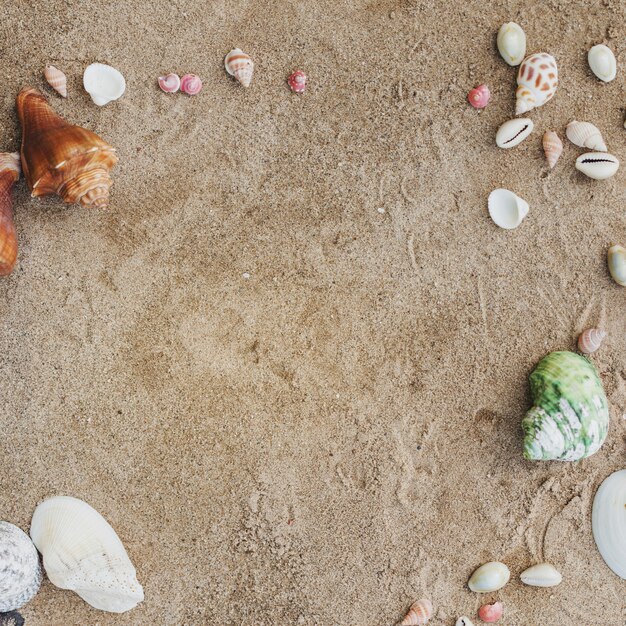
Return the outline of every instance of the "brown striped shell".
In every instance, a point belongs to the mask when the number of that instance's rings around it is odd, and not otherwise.
[[[14,268],[17,257],[18,247],[17,236],[13,218],[13,210],[12,189],[20,175],[20,159],[18,153],[0,153],[0,275],[9,275]]]

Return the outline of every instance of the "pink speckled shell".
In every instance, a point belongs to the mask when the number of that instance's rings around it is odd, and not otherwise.
[[[476,87],[469,92],[467,97],[468,101],[473,107],[477,109],[481,109],[486,107],[490,99],[490,91],[487,85],[483,84]]]
[[[303,71],[299,70],[294,72],[289,76],[288,81],[289,86],[292,91],[297,94],[301,94],[305,92],[307,77]]]

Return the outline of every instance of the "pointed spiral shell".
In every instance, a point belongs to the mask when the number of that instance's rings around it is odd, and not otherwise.
[[[60,70],[53,66],[47,66],[44,71],[45,78],[49,85],[63,97],[67,98],[67,80],[65,74]]]
[[[429,621],[433,613],[433,606],[429,599],[421,599],[412,604],[408,612],[401,623],[401,626],[423,626]]]
[[[544,152],[547,161],[550,168],[554,168],[563,150],[563,143],[555,131],[546,131],[542,140]]]
[[[577,146],[597,151],[603,152],[607,152],[607,147],[602,137],[600,130],[594,125],[588,122],[581,122],[574,120],[566,126],[566,134],[568,139]]]
[[[180,78],[180,88],[182,92],[188,95],[197,95],[201,91],[202,87],[202,82],[200,78],[196,75],[192,74],[186,74]]]
[[[174,93],[180,89],[181,83],[181,79],[176,73],[170,73],[165,76],[159,77],[158,82],[161,90],[167,93]]]
[[[254,63],[249,55],[237,48],[230,51],[225,58],[225,68],[228,74],[232,76],[244,87],[249,87],[252,80],[254,68]]]
[[[581,333],[578,339],[578,346],[580,351],[584,354],[592,354],[598,350],[607,334],[606,332],[595,328],[585,330]]]
[[[4,276],[10,274],[14,267],[17,257],[18,247],[17,236],[13,218],[13,210],[12,189],[21,174],[19,153],[0,153],[0,275]]]

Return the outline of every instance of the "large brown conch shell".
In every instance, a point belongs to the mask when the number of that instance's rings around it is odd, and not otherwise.
[[[23,133],[21,150],[22,166],[26,180],[34,197],[57,194],[67,203],[79,202],[86,207],[107,207],[110,188],[112,182],[108,171],[119,161],[114,149],[94,133],[81,127],[69,124],[54,112],[43,95],[35,89],[27,88],[21,91],[17,98],[17,107]]]
[[[12,189],[20,174],[20,161],[18,153],[0,153],[0,275],[4,276],[10,274],[14,267],[16,261],[18,248],[16,231],[13,219]]]

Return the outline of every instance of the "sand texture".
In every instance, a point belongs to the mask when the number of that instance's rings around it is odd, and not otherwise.
[[[124,616],[96,612],[73,593],[45,584],[22,612],[28,626],[206,625],[227,626],[376,626],[396,624],[414,599],[429,596],[436,607],[435,626],[452,626],[461,613],[474,618],[481,600],[503,599],[507,626],[624,625],[626,585],[604,565],[591,536],[591,507],[595,490],[607,475],[626,466],[626,290],[613,283],[606,269],[607,248],[626,241],[626,166],[607,182],[592,182],[573,168],[580,150],[565,140],[564,127],[573,118],[599,125],[611,152],[625,163],[626,4],[617,0],[566,2],[266,0],[71,2],[3,2],[0,26],[2,79],[0,148],[17,150],[21,137],[14,102],[20,87],[42,88],[59,114],[100,134],[119,151],[110,207],[105,212],[64,205],[58,198],[32,199],[23,179],[16,188],[15,209],[21,251],[15,272],[0,282],[0,433],[0,517],[27,530],[36,504],[54,494],[82,497],[106,517],[127,547],[145,590],[146,602]],[[520,421],[530,402],[527,377],[539,359],[552,350],[573,349],[580,330],[600,325],[610,336],[594,358],[610,401],[609,437],[598,454],[577,464],[527,462],[522,459]],[[494,42],[499,25],[511,19],[523,24],[530,51],[550,51],[558,60],[561,83],[553,101],[531,113],[536,131],[510,152],[495,148],[495,130],[513,115],[516,71],[500,59]],[[82,70],[93,61],[110,62],[124,73],[129,89],[120,101],[97,109],[82,88]],[[508,186],[530,202],[530,214],[516,231],[503,231],[492,224],[485,206],[490,190]],[[476,596],[465,585],[474,568],[488,560],[505,561],[513,581],[499,593]],[[223,56],[235,45],[253,55],[257,69],[251,89],[243,90],[224,73]],[[618,56],[618,78],[608,85],[594,79],[585,60],[589,46],[605,42]],[[206,85],[197,97],[161,93],[155,78],[170,71],[198,73]],[[550,591],[524,587],[518,573],[546,559],[563,573],[564,584]],[[540,139],[546,129],[557,129],[566,147],[555,170],[547,170]],[[63,100],[45,84],[41,71],[50,62],[68,74],[69,99]],[[491,85],[493,102],[481,113],[466,105],[467,90],[483,81]],[[291,95],[284,80],[297,67],[307,71],[311,84],[305,96]]]

